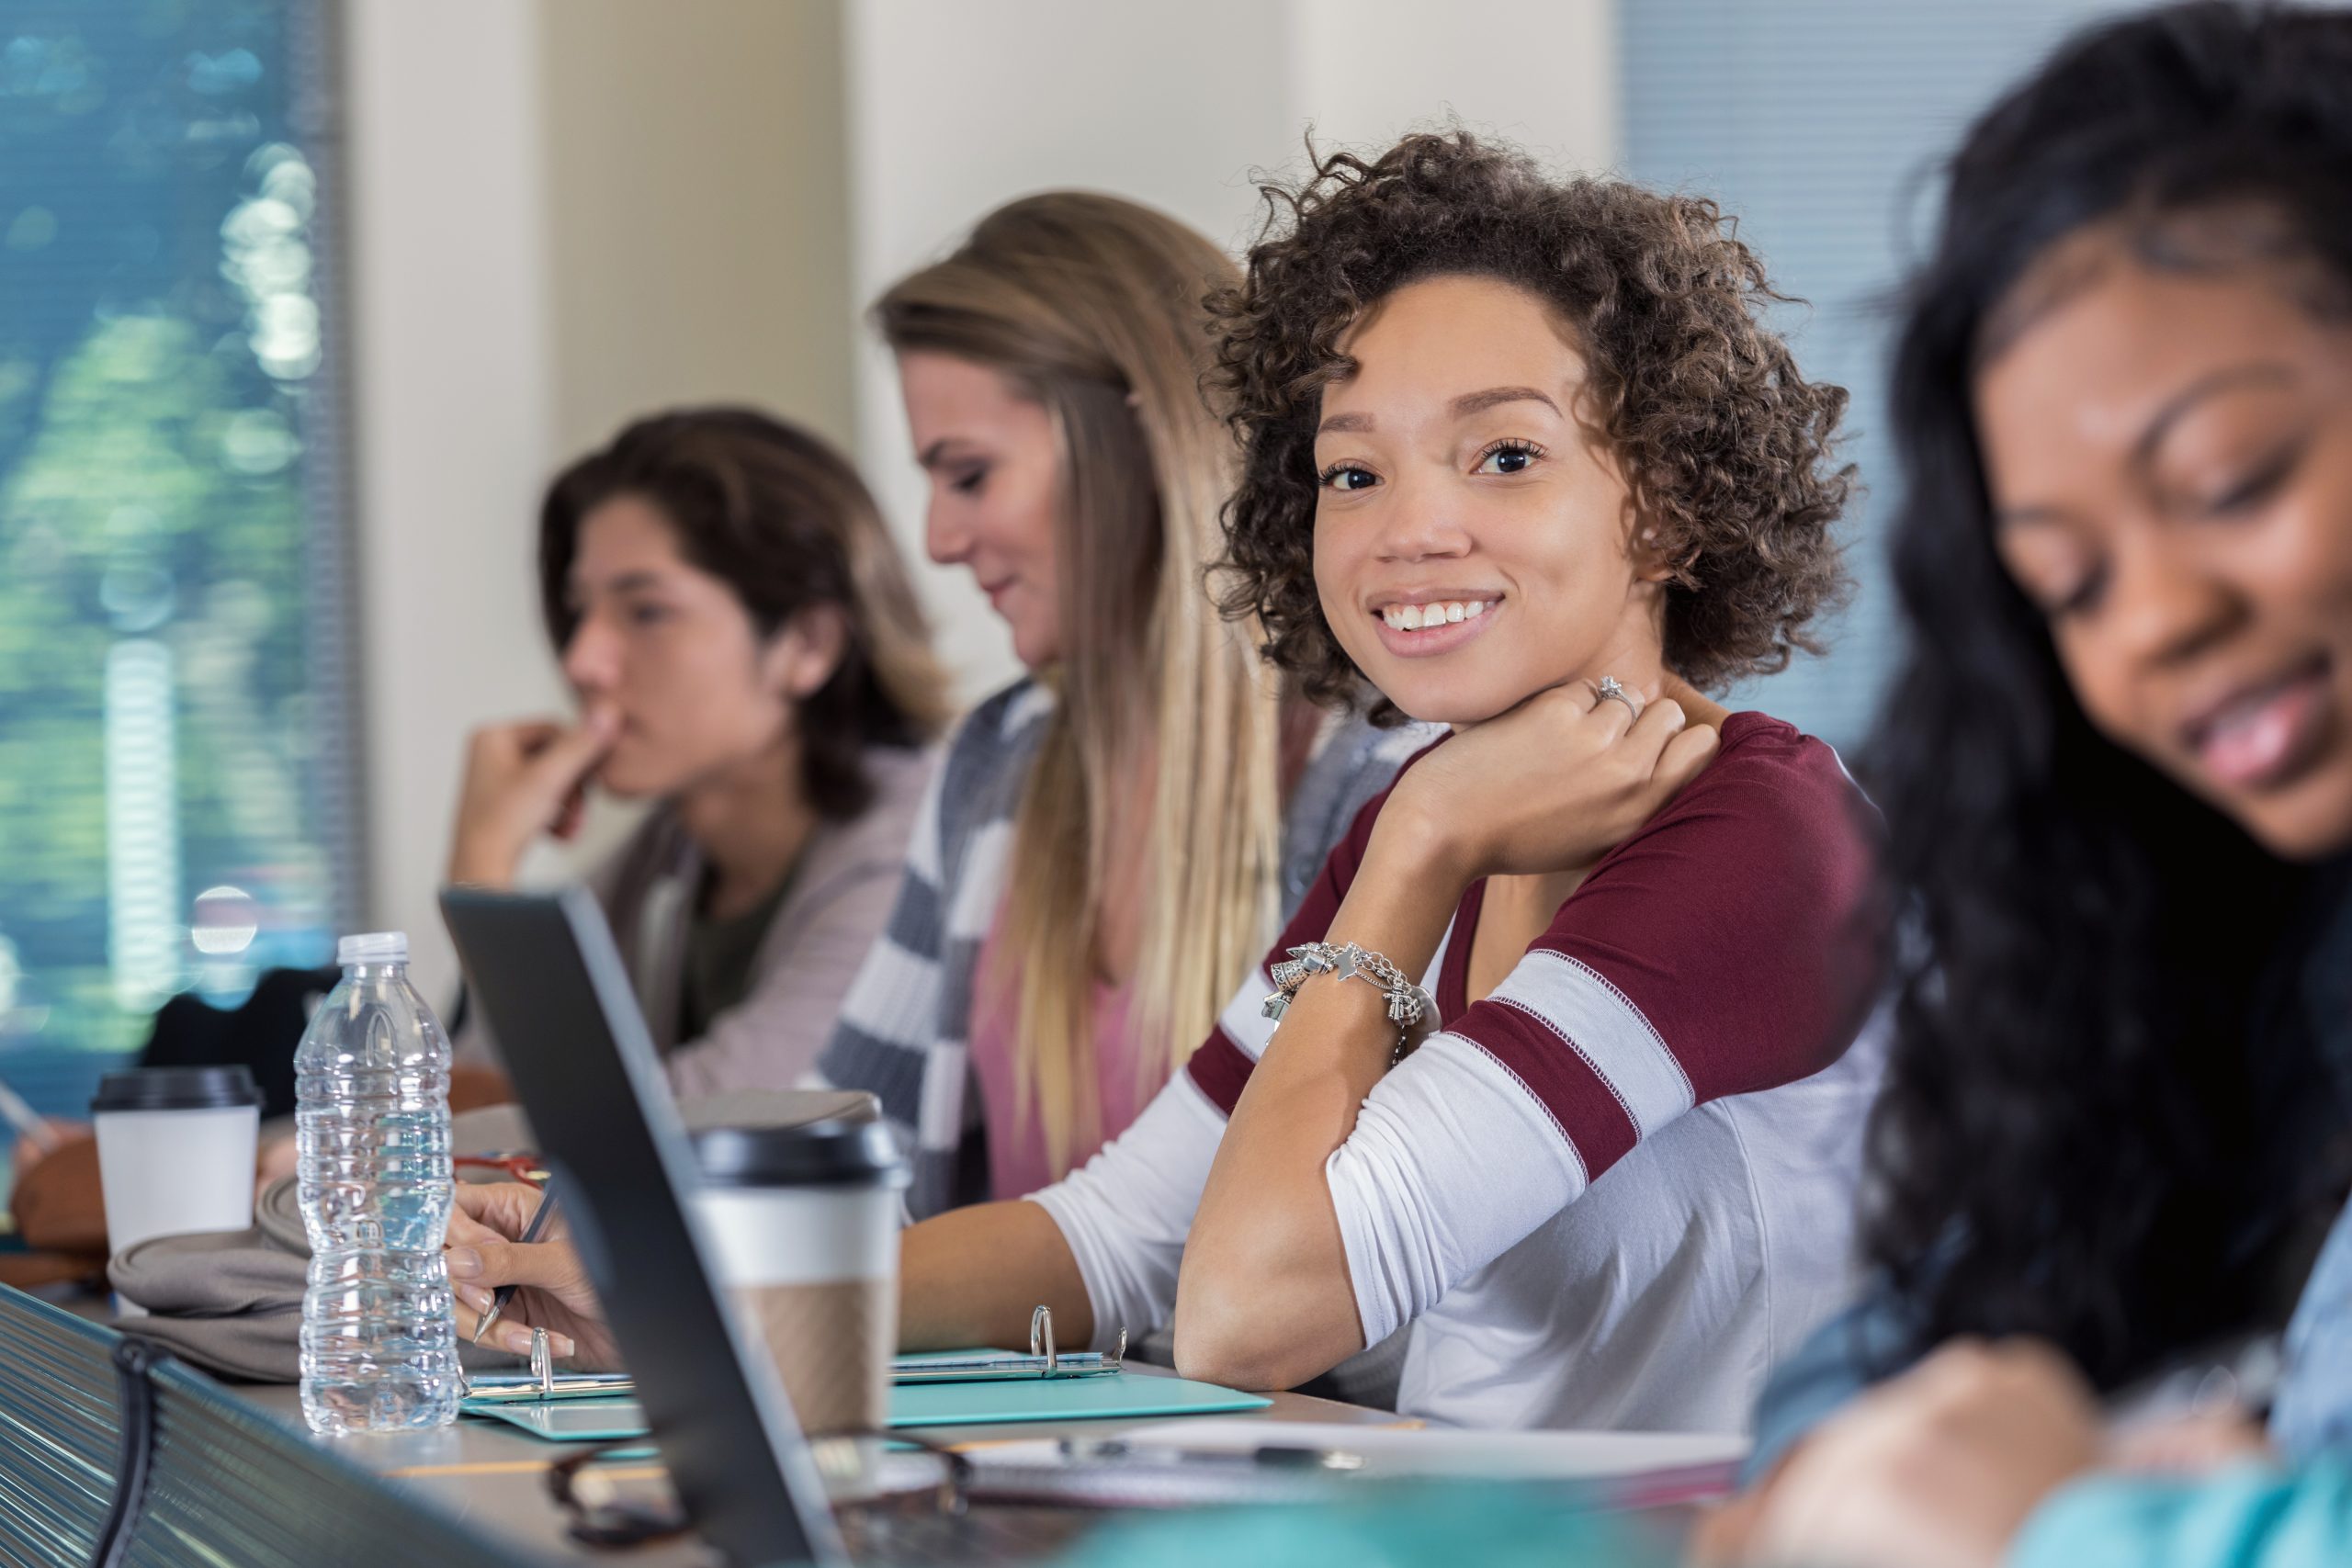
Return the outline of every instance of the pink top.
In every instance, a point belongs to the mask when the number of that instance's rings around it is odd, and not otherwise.
[[[989,982],[1002,933],[1001,909],[983,942],[976,966],[969,1032],[970,1061],[982,1091],[993,1197],[1000,1200],[1022,1197],[1050,1185],[1060,1177],[1049,1162],[1041,1118],[1035,1104],[1023,1106],[1017,1101],[1012,1049],[1015,1003],[1009,994],[992,1009],[995,989]],[[1100,1138],[1072,1149],[1072,1168],[1082,1165],[1133,1122],[1146,1100],[1137,1093],[1136,1047],[1127,1032],[1133,997],[1128,987],[1098,981],[1093,991],[1091,1013]]]

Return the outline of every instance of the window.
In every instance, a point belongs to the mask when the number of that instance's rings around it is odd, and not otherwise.
[[[1631,0],[1621,6],[1623,144],[1633,178],[1715,197],[1739,220],[1739,234],[1761,253],[1778,288],[1809,302],[1781,314],[1807,376],[1844,384],[1851,392],[1845,452],[1867,490],[1842,525],[1859,589],[1849,613],[1827,628],[1832,651],[1736,693],[1736,705],[1759,705],[1843,748],[1863,739],[1899,651],[1897,618],[1885,568],[1882,525],[1900,491],[1885,432],[1883,362],[1891,348],[1891,297],[1930,226],[1939,190],[1932,177],[1971,119],[2071,29],[2116,6],[2110,0],[1976,0],[1890,5],[1880,0]]]
[[[332,264],[334,151],[325,118],[328,48],[324,0],[13,0],[0,19],[0,1071],[51,1112],[78,1115],[96,1055],[135,1048],[156,1005],[182,988],[233,1002],[262,967],[327,962],[334,929],[358,902],[343,492]]]

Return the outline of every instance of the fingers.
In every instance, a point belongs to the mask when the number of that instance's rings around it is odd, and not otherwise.
[[[584,783],[575,782],[567,794],[554,823],[549,829],[552,836],[560,841],[569,842],[577,836],[584,821],[587,795]]]
[[[538,1287],[560,1293],[582,1293],[582,1276],[577,1257],[569,1245],[559,1242],[514,1243],[492,1235],[477,1235],[447,1249],[444,1260],[452,1281],[495,1287],[510,1284]]]
[[[1601,697],[1599,683],[1589,680],[1579,680],[1564,690],[1589,716],[1589,721],[1597,727],[1608,742],[1613,743],[1628,733],[1635,719],[1635,705],[1619,697]]]
[[[531,719],[484,725],[473,730],[469,739],[469,759],[477,765],[527,758],[547,745],[566,728],[560,721],[550,719]]]
[[[519,1356],[530,1355],[535,1325],[530,1316],[532,1304],[526,1292],[518,1292],[480,1342]],[[457,1283],[452,1287],[459,1306],[457,1326],[459,1336],[467,1343],[475,1342],[481,1321],[494,1303],[495,1293],[490,1287]],[[578,1347],[570,1336],[550,1329],[548,1336],[550,1351],[560,1359],[573,1357]]]
[[[485,1183],[461,1181],[456,1184],[450,1235],[457,1238],[461,1223],[469,1224],[469,1239],[506,1239],[521,1235],[540,1203],[541,1190],[528,1184],[512,1181]]]
[[[609,708],[594,708],[581,724],[561,730],[528,757],[521,773],[537,787],[559,797],[559,812],[562,797],[577,787],[610,748],[618,722]]]
[[[1662,747],[1651,777],[1661,805],[1675,796],[1713,761],[1720,747],[1720,732],[1707,726],[1687,727],[1679,720]]]
[[[1629,724],[1626,732],[1627,742],[1637,752],[1648,756],[1654,767],[1668,745],[1687,728],[1687,715],[1679,703],[1671,698],[1662,697],[1645,705],[1639,716]]]

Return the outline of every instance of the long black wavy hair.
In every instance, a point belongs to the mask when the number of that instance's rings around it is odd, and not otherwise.
[[[2219,814],[2092,729],[2064,678],[2045,624],[1997,561],[1970,397],[1988,324],[2029,269],[2063,239],[2100,224],[2154,265],[2233,266],[2282,252],[2352,290],[2352,15],[2211,2],[2179,6],[2084,31],[1975,122],[1951,165],[1939,235],[1908,294],[1893,377],[1893,423],[1906,483],[1893,561],[1912,637],[1868,771],[1890,824],[1889,874],[1924,937],[1904,969],[1891,1080],[1871,1127],[1864,1247],[1909,1306],[1915,1347],[1956,1333],[2034,1333],[2056,1340],[2104,1387],[2125,1381],[2167,1353],[2267,1311],[2257,1256],[2301,1179],[2262,1077],[2310,1050],[2290,995],[2334,874],[2281,863]]]

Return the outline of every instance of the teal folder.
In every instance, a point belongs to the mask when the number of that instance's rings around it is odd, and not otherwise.
[[[1195,1381],[1123,1373],[1081,1378],[904,1385],[892,1388],[888,1423],[893,1428],[1114,1418],[1135,1418],[1247,1412],[1266,1408],[1272,1400]],[[611,1441],[644,1435],[643,1412],[634,1400],[576,1399],[540,1404],[465,1404],[468,1413],[506,1421],[534,1435],[554,1440]]]
[[[1271,1405],[1271,1399],[1193,1381],[1121,1372],[1091,1377],[898,1385],[891,1392],[889,1425],[894,1427],[975,1425],[996,1423],[1169,1416],[1257,1411]]]

